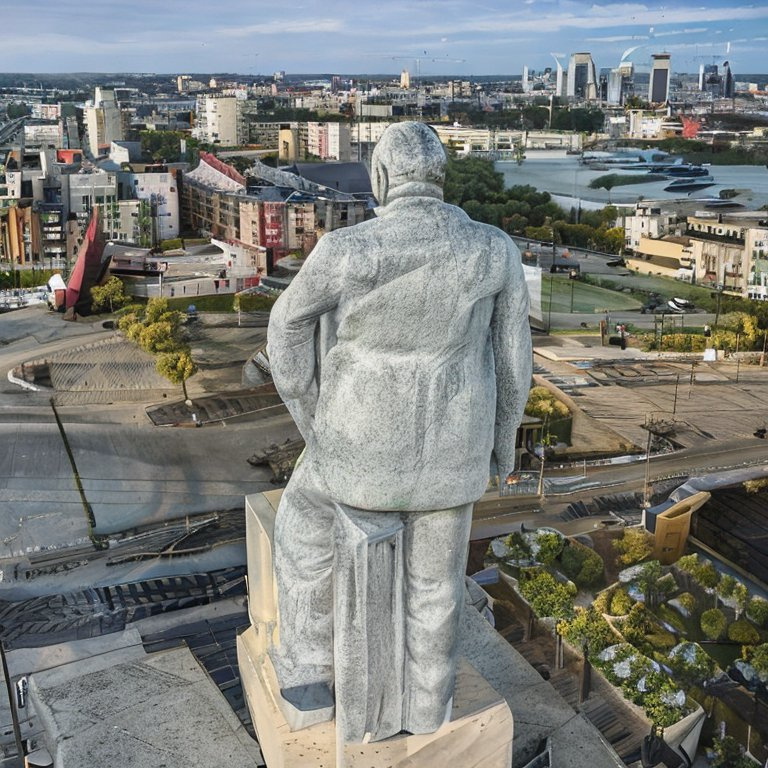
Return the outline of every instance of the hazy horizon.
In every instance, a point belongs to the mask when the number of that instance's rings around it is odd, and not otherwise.
[[[616,67],[625,52],[640,70],[646,66],[652,53],[670,52],[674,72],[695,73],[701,63],[730,61],[733,72],[756,73],[765,67],[765,43],[768,39],[768,6],[717,0],[704,7],[690,2],[672,6],[634,2],[587,2],[583,0],[457,0],[397,0],[384,4],[308,0],[288,8],[272,0],[222,0],[215,7],[201,0],[136,0],[112,10],[99,0],[33,0],[6,8],[3,52],[6,72],[24,74],[105,73],[238,73],[245,76],[268,75],[276,71],[313,73],[398,73],[404,68],[421,77],[518,75],[525,65],[538,71],[554,66],[553,53],[567,66],[567,55],[579,51],[591,51],[597,67]]]

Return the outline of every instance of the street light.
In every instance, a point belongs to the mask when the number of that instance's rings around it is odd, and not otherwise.
[[[16,704],[16,699],[7,664],[4,641],[0,637],[0,661],[2,664],[2,670],[5,681],[13,728],[14,737],[17,753],[17,761],[10,763],[4,760],[3,765],[9,768],[23,768],[25,764],[25,749],[21,734],[20,726]],[[0,624],[0,633],[5,629]]]

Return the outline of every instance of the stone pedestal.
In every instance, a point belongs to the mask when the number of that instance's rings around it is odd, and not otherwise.
[[[282,696],[267,652],[278,633],[277,606],[272,578],[272,535],[280,491],[250,496],[246,500],[249,611],[252,625],[238,637],[237,648],[242,684],[267,768],[418,768],[450,763],[468,768],[510,768],[512,757],[513,720],[508,704],[464,658],[459,664],[450,719],[436,732],[423,735],[397,735],[385,740],[346,744],[335,722],[319,722],[299,730],[292,730],[290,708]],[[338,525],[345,526],[345,553],[337,553],[341,566],[335,576],[336,589],[354,585],[357,598],[335,602],[335,620],[348,622],[337,641],[354,650],[361,662],[374,654],[379,657],[375,664],[392,667],[375,681],[363,673],[367,666],[338,670],[337,711],[343,720],[345,733],[371,737],[385,728],[392,728],[400,714],[381,709],[376,702],[385,688],[401,684],[402,659],[402,610],[400,564],[402,525],[398,517],[367,516],[356,511],[350,516],[340,507]],[[369,627],[364,595],[381,602],[375,609],[391,617],[391,622]]]
[[[398,735],[382,741],[362,744],[349,743],[337,748],[335,722],[320,723],[298,731],[291,731],[278,703],[279,690],[260,635],[255,627],[250,627],[237,637],[238,660],[243,687],[262,753],[268,768],[418,768],[431,768],[442,765],[456,765],[465,768],[510,768],[512,761],[513,720],[509,708],[504,700],[467,661],[463,660],[459,664],[451,719],[434,733],[423,735]]]

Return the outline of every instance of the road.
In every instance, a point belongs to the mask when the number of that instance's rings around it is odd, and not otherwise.
[[[646,463],[641,461],[635,463],[587,468],[586,476],[589,481],[599,481],[600,487],[570,492],[566,496],[530,497],[499,497],[496,492],[486,494],[476,506],[475,510],[472,537],[479,538],[501,535],[520,528],[521,522],[527,529],[547,524],[571,535],[587,533],[600,523],[601,518],[586,518],[566,523],[559,516],[569,504],[578,501],[590,502],[595,496],[606,494],[643,493],[645,483]],[[652,456],[650,462],[650,484],[666,478],[679,477],[681,485],[687,477],[698,476],[730,469],[768,465],[768,440],[751,437],[725,442],[707,441],[698,446],[672,453]],[[572,471],[577,474],[583,470],[576,468]],[[561,474],[555,468],[551,474]]]

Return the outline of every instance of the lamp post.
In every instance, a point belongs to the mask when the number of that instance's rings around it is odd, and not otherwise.
[[[14,737],[17,753],[17,761],[10,763],[4,762],[3,765],[7,765],[11,768],[23,768],[26,762],[24,744],[22,740],[15,695],[8,668],[5,650],[4,641],[0,638],[0,661],[2,665],[2,670],[5,681],[13,728]],[[4,629],[0,625],[0,632]]]

